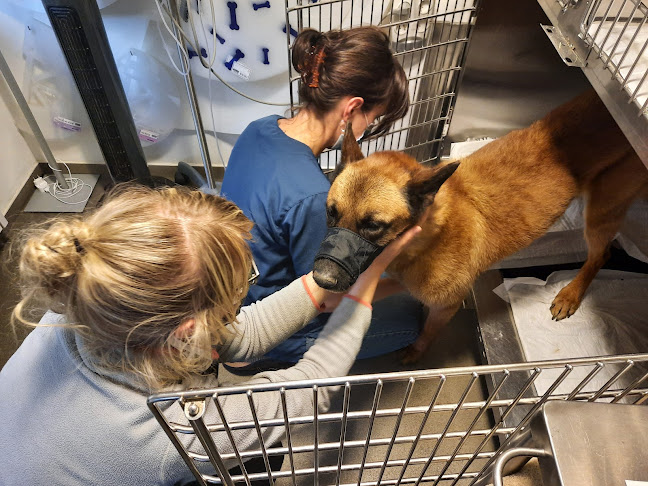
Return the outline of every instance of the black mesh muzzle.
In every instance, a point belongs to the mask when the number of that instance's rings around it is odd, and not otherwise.
[[[366,270],[383,248],[367,240],[356,233],[344,228],[335,227],[329,228],[325,237],[315,258],[316,266],[318,260],[326,259],[335,263],[351,277],[351,284],[355,282],[361,273]]]

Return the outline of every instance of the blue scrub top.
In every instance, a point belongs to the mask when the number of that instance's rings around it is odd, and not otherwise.
[[[258,283],[250,288],[244,304],[252,303],[271,294],[312,270],[315,256],[326,233],[326,200],[330,185],[311,149],[306,145],[287,136],[278,126],[279,115],[271,115],[251,123],[239,137],[232,151],[224,177],[221,194],[239,206],[247,217],[255,223],[252,233],[251,249],[260,274]]]

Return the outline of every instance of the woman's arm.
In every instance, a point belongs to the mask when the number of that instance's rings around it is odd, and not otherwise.
[[[264,355],[268,351],[310,322],[320,311],[309,295],[302,279],[297,279],[286,287],[263,299],[248,306],[242,307],[237,317],[237,321],[227,326],[231,332],[227,337],[227,341],[217,349],[221,362],[234,361],[249,361]]]

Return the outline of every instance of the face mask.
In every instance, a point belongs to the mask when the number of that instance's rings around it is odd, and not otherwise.
[[[333,146],[330,147],[331,150],[341,150],[345,133],[345,129],[343,128],[339,137]],[[358,143],[365,139],[368,135],[371,129],[371,125],[369,123],[365,113],[363,112],[365,119],[367,127],[365,130],[356,140]]]

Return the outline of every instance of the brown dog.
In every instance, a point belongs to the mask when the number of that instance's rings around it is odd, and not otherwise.
[[[622,222],[627,209],[636,197],[648,195],[648,172],[594,91],[590,91],[556,109],[528,128],[511,132],[460,161],[427,168],[403,153],[391,151],[375,153],[365,159],[352,136],[345,138],[340,168],[329,192],[327,203],[329,226],[345,228],[380,246],[386,245],[407,228],[418,222],[424,230],[389,267],[388,272],[401,281],[413,295],[429,307],[429,316],[418,339],[406,352],[405,362],[417,360],[442,326],[455,314],[478,275],[497,261],[523,248],[545,233],[578,194],[586,196],[585,233],[589,257],[575,279],[560,291],[551,305],[551,312],[556,321],[571,316],[577,309],[588,286],[607,258],[608,248]],[[343,292],[352,283],[349,275],[331,260],[321,259],[315,261],[315,279],[321,286]]]

